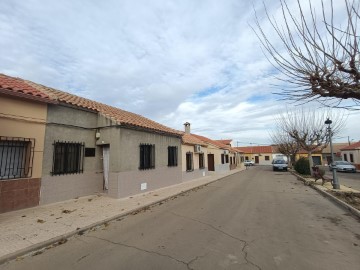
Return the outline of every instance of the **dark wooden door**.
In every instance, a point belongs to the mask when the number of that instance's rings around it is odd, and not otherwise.
[[[209,154],[207,155],[208,159],[208,170],[211,171],[215,171],[214,162],[214,154]]]
[[[259,157],[257,156],[255,156],[255,163],[258,164],[259,164]]]

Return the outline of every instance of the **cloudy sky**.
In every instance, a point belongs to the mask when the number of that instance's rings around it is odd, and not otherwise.
[[[287,104],[271,93],[278,91],[274,85],[276,72],[263,55],[257,38],[249,25],[254,25],[254,8],[265,31],[271,31],[265,18],[262,1],[218,0],[195,1],[191,0],[141,0],[76,0],[0,0],[0,73],[23,78],[137,113],[181,131],[185,122],[191,122],[193,132],[216,139],[233,138],[233,145],[266,144],[271,143],[268,135],[274,124],[275,115],[294,104]],[[359,112],[350,112],[347,125],[339,137],[338,141],[360,140]],[[278,0],[265,0],[269,13],[276,17],[280,16]],[[342,3],[336,3],[338,11],[342,9]]]

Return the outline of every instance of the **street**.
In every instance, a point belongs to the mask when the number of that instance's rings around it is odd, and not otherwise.
[[[340,183],[341,184],[355,189],[360,191],[360,173],[339,172],[338,173],[337,171],[337,176]],[[332,172],[328,170],[330,169],[328,167],[322,166],[322,167],[325,171],[325,175],[328,177],[332,178]]]
[[[25,257],[0,266],[3,270],[30,269],[167,269],[326,269],[359,269],[360,261],[360,222],[348,213],[320,195],[310,187],[306,186],[288,172],[273,172],[271,166],[255,166],[246,170],[181,195],[146,210],[109,223],[97,229],[72,238],[62,245],[48,249],[34,256]]]

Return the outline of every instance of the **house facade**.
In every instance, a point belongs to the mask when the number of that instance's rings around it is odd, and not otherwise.
[[[43,180],[41,188],[41,204],[45,204],[97,193],[105,193],[114,198],[121,198],[175,184],[181,182],[181,161],[180,157],[181,139],[181,133],[139,115],[67,93],[38,85],[38,89],[47,93],[58,100],[57,106],[48,106],[47,124],[45,142],[46,148],[44,152]]]
[[[360,170],[360,142],[358,142],[349,145],[343,148],[341,148],[341,155],[343,160],[346,161],[350,162],[354,164],[357,170]]]
[[[193,179],[202,177],[208,175],[208,145],[190,133],[190,123],[184,123],[185,131],[182,137],[181,155],[182,157],[182,181],[188,181]]]
[[[23,207],[52,203],[96,193],[104,193],[115,198],[121,198],[175,184],[182,182],[181,138],[182,133],[155,122],[142,116],[61,91],[43,86],[32,82],[6,76],[7,78],[21,82],[23,89],[30,88],[47,98],[46,102],[36,102],[23,114],[32,119],[32,126],[23,126],[19,127],[5,123],[6,129],[1,129],[1,137],[14,137],[35,138],[34,161],[32,176],[36,181],[37,193],[37,202]],[[1,106],[5,114],[15,115],[11,108],[11,102],[2,98],[1,101],[7,106]],[[33,123],[35,119],[39,119],[38,123]],[[1,188],[5,182],[1,179]],[[24,133],[19,133],[20,128]]]
[[[208,170],[210,171],[221,172],[225,172],[230,170],[230,154],[229,147],[221,143],[214,140],[212,140],[206,137],[195,134],[193,134],[195,137],[207,144],[207,150]]]
[[[255,164],[260,165],[271,165],[273,160],[273,150],[271,146],[247,146],[243,147],[235,147],[235,149],[242,151],[244,156],[245,160],[250,160],[254,161]]]
[[[45,132],[47,113],[47,105],[55,102],[51,100],[49,96],[24,83],[19,79],[10,77],[0,74],[0,213],[39,205],[40,197],[40,189],[41,183]]]
[[[333,146],[334,160],[335,161],[342,160],[341,149],[348,146],[350,144],[346,143],[333,143],[332,146]],[[323,149],[322,152],[322,165],[327,165],[331,164],[331,152],[330,145],[329,145]]]

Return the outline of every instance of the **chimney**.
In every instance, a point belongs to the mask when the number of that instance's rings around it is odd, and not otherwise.
[[[187,122],[185,124],[184,122],[185,130],[185,134],[190,134],[190,124],[191,123]]]

